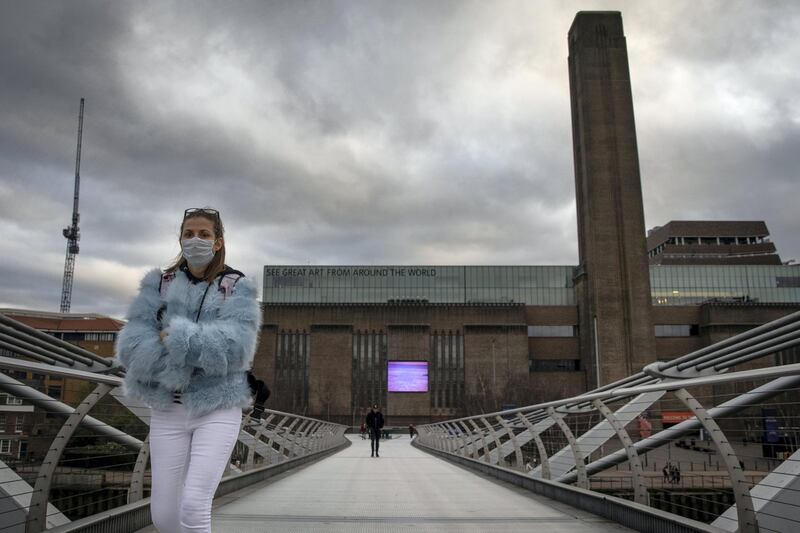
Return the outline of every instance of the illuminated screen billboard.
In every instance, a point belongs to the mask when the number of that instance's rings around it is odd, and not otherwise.
[[[428,392],[428,365],[427,361],[388,361],[388,392]]]

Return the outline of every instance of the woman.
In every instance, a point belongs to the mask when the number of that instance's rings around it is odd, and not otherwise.
[[[239,433],[242,409],[251,406],[251,396],[246,374],[253,360],[261,317],[254,284],[240,273],[225,265],[224,229],[217,210],[204,208],[185,210],[179,237],[182,253],[164,273],[157,269],[148,272],[142,280],[139,293],[130,306],[127,324],[119,334],[116,347],[116,361],[126,369],[124,393],[151,406],[150,438],[152,482],[151,513],[154,525],[163,533],[190,531],[210,532],[212,499],[228,462]]]

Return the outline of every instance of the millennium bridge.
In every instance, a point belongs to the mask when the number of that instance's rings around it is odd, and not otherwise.
[[[795,313],[679,358],[652,364],[627,378],[574,397],[508,410],[437,422],[418,427],[416,435],[393,433],[381,445],[381,458],[369,457],[369,443],[347,427],[323,420],[266,409],[260,416],[243,415],[238,442],[214,500],[213,531],[528,531],[534,528],[572,532],[617,531],[800,532],[800,393],[800,364],[776,365],[776,353],[800,346],[800,313]],[[0,533],[154,531],[149,511],[148,428],[150,409],[121,395],[122,372],[107,359],[0,315],[0,351],[0,393],[7,409],[42,413],[36,436],[41,451],[28,450],[24,458],[0,454]],[[69,384],[72,401],[49,397],[30,375]]]

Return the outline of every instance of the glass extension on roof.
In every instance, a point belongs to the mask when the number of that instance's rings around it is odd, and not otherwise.
[[[351,266],[267,265],[264,270],[263,301],[270,303],[369,303],[410,302],[447,303],[524,303],[528,305],[575,305],[575,296],[572,281],[574,266],[419,266],[397,265],[375,266]]]
[[[652,300],[654,305],[691,305],[709,301],[775,303],[800,303],[800,265],[650,265],[650,276]]]
[[[538,306],[577,305],[573,285],[574,266],[337,266],[269,265],[264,268],[263,301],[269,303],[388,303],[392,302],[463,303],[521,303]],[[727,302],[800,303],[800,265],[650,265],[651,296],[654,305],[694,305],[711,300]]]

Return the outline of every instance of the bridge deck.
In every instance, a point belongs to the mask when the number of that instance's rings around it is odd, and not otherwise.
[[[370,458],[369,442],[354,436],[350,447],[326,459],[217,500],[213,510],[212,529],[216,532],[252,532],[275,531],[300,532],[326,531],[333,532],[380,532],[389,531],[470,532],[485,531],[520,532],[534,529],[555,532],[587,532],[629,531],[617,524],[471,472],[413,448],[407,436],[381,442],[381,458]],[[149,527],[141,532],[156,530]]]

